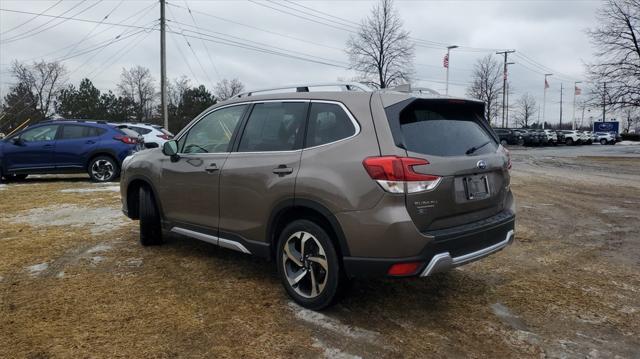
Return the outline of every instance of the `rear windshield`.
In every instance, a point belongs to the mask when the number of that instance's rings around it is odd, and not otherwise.
[[[439,156],[463,156],[474,147],[478,149],[473,151],[473,155],[495,152],[497,148],[497,142],[486,125],[482,123],[482,106],[471,102],[444,100],[415,100],[394,116],[393,111],[387,111],[388,121],[398,121],[400,134],[394,133],[394,137],[401,137],[401,142],[407,151]],[[398,128],[392,124],[392,128]]]

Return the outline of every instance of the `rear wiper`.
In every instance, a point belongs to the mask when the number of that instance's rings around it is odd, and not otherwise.
[[[486,142],[478,146],[475,146],[468,149],[465,153],[466,155],[470,155],[477,151],[479,149],[490,143],[492,141],[486,141]]]

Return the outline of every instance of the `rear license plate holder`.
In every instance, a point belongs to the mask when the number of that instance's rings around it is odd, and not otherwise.
[[[487,175],[481,175],[475,176],[465,177],[463,180],[466,196],[468,200],[477,200],[486,198],[490,196],[489,183]]]

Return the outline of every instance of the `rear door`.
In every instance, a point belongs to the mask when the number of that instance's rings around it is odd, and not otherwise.
[[[507,193],[506,187],[509,183],[508,159],[488,124],[483,118],[481,108],[477,103],[451,100],[433,100],[419,99],[412,102],[400,111],[387,111],[389,121],[396,130],[394,136],[399,138],[406,151],[408,156],[427,160],[430,164],[414,166],[414,170],[419,173],[439,176],[443,178],[434,190],[406,194],[407,208],[417,227],[422,231],[446,228],[479,220],[495,215],[503,210]]]
[[[249,240],[265,242],[266,225],[273,208],[282,201],[293,199],[296,176],[300,166],[301,151],[309,101],[271,101],[254,104],[245,124],[235,150],[230,154],[221,171],[220,214],[220,238],[238,241]]]
[[[53,156],[53,160],[57,168],[84,168],[87,164],[89,158],[89,154],[98,147],[100,141],[99,137],[107,131],[101,128],[88,125],[72,124],[63,124],[58,134],[56,144],[56,149]]]
[[[55,138],[60,126],[56,124],[38,126],[27,129],[18,135],[7,141],[4,147],[4,159],[6,162],[6,167],[8,171],[26,171],[51,170],[55,167],[53,163],[53,154],[55,147]],[[13,139],[19,139],[18,141]]]

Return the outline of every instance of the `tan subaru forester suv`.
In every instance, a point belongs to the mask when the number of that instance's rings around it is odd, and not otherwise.
[[[121,191],[124,214],[140,221],[140,240],[143,245],[161,244],[166,231],[274,261],[286,291],[300,305],[317,311],[334,303],[348,282],[354,278],[427,276],[482,258],[507,246],[514,238],[515,204],[510,188],[510,157],[483,116],[484,104],[473,100],[384,90],[360,91],[356,85],[345,85],[334,91],[310,91],[310,87],[298,86],[289,92],[247,93],[208,108],[162,148],[140,151],[125,160],[122,167]]]

